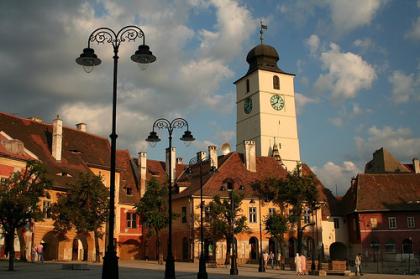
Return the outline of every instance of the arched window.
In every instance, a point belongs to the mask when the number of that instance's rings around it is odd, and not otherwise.
[[[250,83],[248,78],[246,81],[246,92],[249,93],[250,91]]]
[[[273,75],[273,88],[276,89],[280,89],[280,84],[279,77],[275,75],[274,77]]]

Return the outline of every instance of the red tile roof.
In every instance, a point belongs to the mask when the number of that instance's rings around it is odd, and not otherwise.
[[[409,173],[405,174],[400,173],[396,174],[359,174],[353,184],[343,198],[342,202],[346,213],[369,211],[389,211],[394,210],[398,211],[403,210],[420,210],[420,174],[413,174]]]
[[[132,204],[137,203],[140,198],[139,188],[136,179],[135,173],[137,170],[133,168],[133,166],[131,162],[131,158],[128,150],[117,150],[116,162],[118,170],[120,171],[120,178],[119,199],[120,203],[128,204]],[[126,188],[129,187],[132,189],[132,195],[127,195]]]
[[[49,176],[53,179],[54,185],[63,187],[82,171],[89,171],[89,166],[95,166],[101,168],[109,168],[109,162],[110,146],[107,139],[71,128],[63,127],[62,160],[57,162],[51,155],[52,131],[52,125],[18,117],[0,112],[0,129],[13,138],[22,141],[27,149],[33,153],[46,165]],[[64,173],[64,176],[57,176],[58,173]]]

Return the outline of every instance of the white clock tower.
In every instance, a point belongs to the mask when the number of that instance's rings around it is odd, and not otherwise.
[[[261,43],[249,52],[246,59],[249,65],[249,70],[245,75],[235,82],[236,87],[237,119],[237,143],[236,148],[238,152],[244,153],[244,140],[254,140],[256,143],[256,152],[257,156],[272,156],[273,152],[273,147],[277,145],[281,160],[286,167],[288,171],[292,171],[300,160],[299,138],[298,137],[295,100],[294,83],[294,75],[283,71],[276,65],[279,58],[277,52],[273,47]]]

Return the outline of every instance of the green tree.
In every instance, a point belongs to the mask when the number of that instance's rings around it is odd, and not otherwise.
[[[315,207],[318,195],[318,191],[315,185],[313,175],[304,175],[301,169],[301,165],[298,165],[292,173],[288,173],[286,179],[279,181],[279,184],[274,201],[278,204],[287,204],[293,207],[289,211],[289,221],[297,227],[298,237],[297,253],[302,253],[302,239],[303,235],[302,224],[304,209],[306,208],[313,210]]]
[[[207,234],[215,241],[225,239],[227,246],[225,264],[229,264],[230,261],[229,252],[233,244],[231,240],[235,235],[249,230],[246,222],[247,218],[241,214],[241,204],[243,199],[242,195],[239,195],[233,191],[229,199],[223,198],[217,195],[213,197],[213,200],[209,203],[208,218],[206,218],[207,228]],[[232,205],[232,200],[233,202],[233,208]]]
[[[160,234],[161,230],[168,226],[169,222],[167,211],[167,199],[168,191],[167,187],[162,187],[158,181],[154,177],[148,182],[146,191],[144,195],[140,200],[136,206],[136,210],[140,217],[142,223],[145,228],[148,228],[148,237],[152,236],[156,236],[156,257],[159,261],[160,264],[163,264],[162,257]]]
[[[286,178],[282,179],[272,178],[268,178],[262,181],[258,181],[254,183],[253,188],[260,195],[266,197],[279,206],[283,215],[284,215],[284,210],[288,207],[290,208],[289,213],[288,220],[290,224],[297,227],[298,237],[298,244],[297,251],[301,254],[302,246],[302,221],[305,207],[311,210],[315,209],[318,193],[313,176],[309,175],[303,174],[301,165],[298,165],[293,172],[287,174]]]
[[[55,230],[61,233],[66,233],[73,225],[79,234],[86,234],[90,232],[94,232],[95,251],[96,249],[95,261],[99,263],[100,259],[99,239],[103,238],[103,233],[102,229],[103,225],[107,220],[108,214],[108,203],[109,191],[102,182],[102,177],[89,173],[81,173],[78,179],[75,183],[69,184],[68,191],[59,197],[58,202],[54,205],[52,210]]]
[[[276,214],[268,216],[265,220],[265,228],[266,232],[270,234],[274,239],[276,239],[281,246],[284,240],[284,235],[289,229],[288,219],[283,215],[279,214],[276,213]]]
[[[14,243],[15,231],[19,230],[32,220],[37,221],[42,219],[42,213],[38,205],[40,198],[47,195],[46,189],[52,184],[46,177],[46,171],[43,165],[37,161],[29,161],[23,170],[12,173],[10,177],[2,180],[0,183],[0,225],[2,226],[5,237],[5,245],[7,248],[9,256],[9,262],[8,271],[14,270],[14,257],[15,259]]]

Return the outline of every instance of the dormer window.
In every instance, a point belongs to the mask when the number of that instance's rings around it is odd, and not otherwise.
[[[280,89],[280,83],[279,78],[276,74],[274,77],[273,75],[273,88],[276,89]]]

